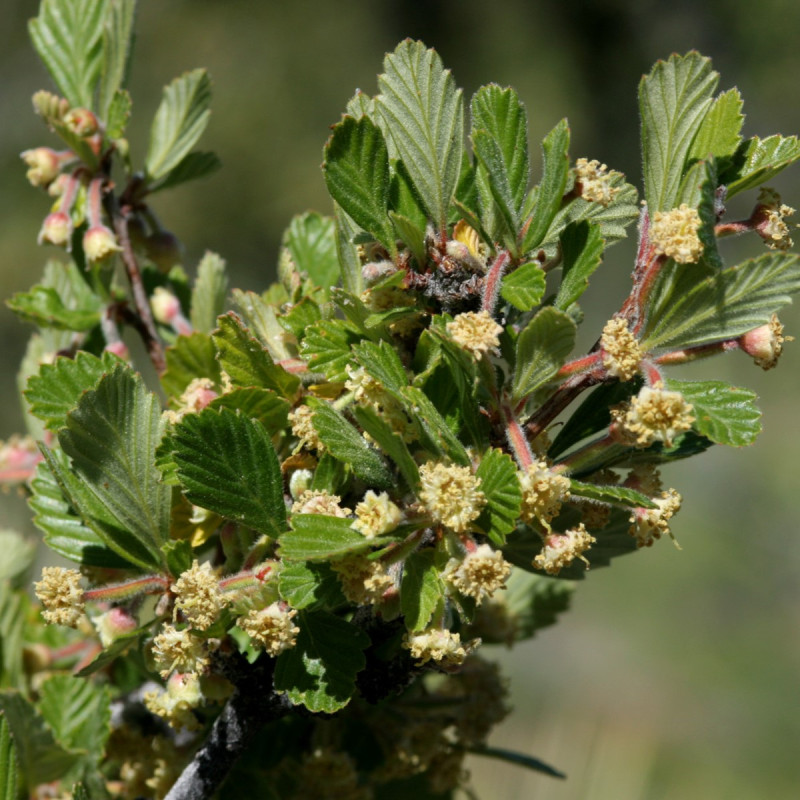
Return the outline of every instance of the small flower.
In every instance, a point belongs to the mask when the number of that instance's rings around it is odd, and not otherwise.
[[[80,585],[81,575],[77,570],[67,569],[59,567],[44,567],[42,571],[42,580],[34,584],[35,594],[42,603],[44,607],[42,614],[47,623],[76,628],[84,618],[84,610],[83,591]]]
[[[49,214],[45,219],[40,230],[37,240],[38,244],[48,243],[53,245],[69,247],[73,229],[73,225],[71,217],[68,213],[61,211],[57,211]]]
[[[218,395],[212,380],[207,378],[193,378],[178,399],[178,409],[166,411],[167,417],[171,422],[176,423],[188,414],[197,413],[209,405]]]
[[[501,552],[493,550],[489,544],[482,544],[473,551],[468,553],[461,563],[456,562],[446,575],[447,580],[462,594],[474,598],[477,604],[481,604],[484,598],[491,597],[496,591],[505,588],[505,582],[511,572],[511,566],[503,557]]]
[[[41,147],[27,150],[21,153],[21,157],[29,168],[26,174],[28,180],[34,187],[48,187],[59,175],[62,161],[59,153],[48,147]]]
[[[576,188],[580,194],[581,198],[589,202],[595,202],[605,207],[611,204],[621,189],[611,186],[611,181],[615,173],[607,173],[607,164],[601,164],[597,159],[589,161],[585,158],[578,158],[575,165],[575,174]]]
[[[403,516],[398,506],[390,500],[388,495],[385,491],[378,495],[372,490],[368,490],[363,499],[355,508],[356,520],[351,527],[360,532],[367,538],[372,538],[385,534],[397,527],[402,520]]]
[[[150,304],[154,319],[161,324],[166,325],[171,325],[176,316],[181,314],[181,307],[180,302],[176,296],[164,287],[159,286],[154,291],[150,300]]]
[[[569,497],[570,482],[568,478],[551,472],[546,461],[542,459],[530,465],[525,473],[518,473],[522,492],[521,520],[528,523],[536,519],[549,530],[549,523],[560,511],[562,503]]]
[[[201,705],[204,699],[200,686],[199,677],[193,673],[185,674],[173,673],[167,683],[166,691],[154,691],[145,693],[143,700],[146,708],[152,713],[164,719],[172,728],[177,729],[198,730],[201,725],[191,710]]]
[[[578,527],[567,530],[563,534],[552,533],[544,537],[544,545],[542,551],[535,558],[533,563],[538,568],[543,570],[550,575],[558,575],[561,569],[570,565],[576,557],[585,562],[588,570],[589,562],[583,555],[597,540],[587,532],[585,525],[581,523]]]
[[[85,233],[83,237],[83,247],[86,258],[91,262],[96,262],[101,261],[121,250],[113,233],[108,227],[102,224],[98,224],[89,228]]]
[[[660,498],[652,498],[658,507],[656,509],[636,508],[630,517],[631,527],[628,532],[635,537],[638,548],[652,546],[655,540],[660,538],[664,534],[668,535],[673,539],[668,523],[672,516],[680,510],[682,500],[681,495],[672,488],[661,493]]]
[[[613,425],[617,430],[617,434],[623,443],[639,447],[646,447],[657,441],[663,442],[666,447],[672,447],[674,438],[681,433],[690,429],[695,418],[691,413],[693,406],[686,402],[681,392],[664,390],[660,382],[651,387],[644,386],[632,401],[612,409]]]
[[[760,190],[757,207],[754,218],[756,232],[766,241],[770,249],[789,250],[793,245],[788,227],[783,218],[796,214],[796,210],[782,203],[780,195],[772,189],[765,187]]]
[[[313,480],[314,474],[311,469],[301,468],[292,470],[289,482],[289,488],[290,494],[293,500],[298,500],[304,493],[310,489]]]
[[[766,371],[776,366],[783,349],[783,342],[792,341],[794,337],[782,335],[784,329],[777,316],[773,313],[770,322],[746,333],[738,339],[739,345],[743,351],[754,358],[754,363]]]
[[[176,613],[180,611],[193,628],[200,630],[206,630],[215,622],[225,605],[225,601],[220,591],[218,582],[212,571],[210,564],[204,563],[201,567],[195,559],[191,568],[183,573],[177,581],[170,588],[176,594],[175,603],[175,609]]]
[[[294,647],[300,630],[292,621],[298,612],[294,609],[286,608],[282,602],[275,602],[265,608],[251,610],[244,616],[239,618],[238,623],[239,627],[246,632],[255,646],[266,651],[270,656],[275,657],[284,651]]]
[[[698,211],[684,203],[680,207],[664,212],[655,212],[650,223],[649,234],[650,243],[655,248],[657,252],[680,263],[697,263],[703,254],[704,247],[698,236],[698,231],[701,225],[701,221]]]
[[[409,650],[413,658],[417,659],[417,667],[432,660],[442,667],[455,667],[463,663],[468,653],[479,644],[479,640],[475,640],[465,646],[461,644],[460,635],[445,629],[431,629],[418,633],[406,633],[402,645]]]
[[[459,533],[467,530],[471,522],[477,518],[486,504],[486,497],[480,489],[480,479],[476,478],[469,467],[427,462],[421,466],[419,471],[421,486],[419,497],[424,507],[434,520]]]
[[[79,137],[84,138],[91,136],[98,132],[99,128],[99,124],[96,116],[89,109],[78,107],[72,109],[65,114],[62,121],[65,126],[74,134]]]
[[[166,622],[162,627],[160,633],[153,639],[152,650],[154,659],[162,677],[165,678],[172,672],[200,674],[207,668],[209,661],[206,641],[192,634],[189,629],[179,630]]]
[[[320,453],[325,451],[325,447],[313,425],[313,412],[309,406],[305,405],[300,405],[293,411],[289,413],[288,417],[292,427],[292,432],[299,440],[299,444],[298,449],[304,447],[310,450],[315,450]]]
[[[337,573],[342,590],[348,601],[357,605],[379,604],[383,601],[386,594],[397,587],[394,578],[388,573],[385,565],[379,561],[371,561],[363,555],[350,555],[331,563],[332,570]]]
[[[138,626],[137,620],[131,613],[120,607],[113,607],[108,611],[92,618],[91,621],[97,632],[103,647],[108,647],[117,639],[135,630]]]
[[[488,351],[496,351],[499,346],[499,336],[504,328],[495,322],[488,311],[483,310],[478,312],[467,312],[456,315],[454,319],[446,325],[447,332],[454,342],[469,352],[479,361]]]
[[[631,380],[639,371],[639,366],[644,354],[636,339],[630,331],[627,321],[619,316],[608,321],[603,330],[600,343],[602,348],[603,365],[611,376],[623,381]]]
[[[351,514],[351,510],[340,506],[341,499],[340,497],[321,490],[306,490],[301,495],[294,503],[291,509],[293,513],[312,514],[319,514],[344,518]]]

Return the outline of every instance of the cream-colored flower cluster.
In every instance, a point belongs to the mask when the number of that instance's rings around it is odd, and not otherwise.
[[[658,507],[654,509],[639,508],[634,511],[630,517],[631,527],[628,532],[635,537],[638,547],[652,546],[655,540],[664,535],[672,536],[669,527],[669,521],[680,509],[682,500],[681,495],[673,489],[661,492],[661,496],[653,499]]]
[[[383,535],[395,529],[403,519],[403,515],[399,507],[391,500],[386,492],[377,493],[368,489],[361,502],[357,504],[355,509],[356,519],[351,527],[363,534],[368,539]]]
[[[498,590],[505,588],[505,582],[511,572],[511,566],[503,557],[501,552],[493,550],[489,544],[482,544],[473,551],[468,553],[462,561],[452,560],[445,574],[445,578],[462,594],[474,598],[479,606],[484,598],[489,598]]]
[[[195,560],[191,568],[182,573],[179,579],[170,587],[175,596],[175,609],[176,617],[179,611],[185,620],[196,630],[206,630],[216,621],[226,604],[226,600],[220,591],[218,581],[209,563],[200,564]]]
[[[164,624],[159,634],[154,637],[152,645],[152,655],[162,677],[166,679],[171,672],[200,674],[204,672],[209,664],[209,648],[206,640],[192,634],[189,629],[179,630],[169,624]]]
[[[585,525],[581,523],[575,528],[570,529],[562,533],[551,533],[543,538],[544,545],[542,551],[534,558],[534,565],[543,570],[550,575],[558,575],[561,569],[571,565],[573,561],[577,558],[585,562],[588,569],[589,563],[584,554],[597,540],[587,532]]]
[[[181,674],[176,672],[169,677],[165,691],[157,690],[145,693],[143,700],[146,708],[152,713],[164,719],[174,729],[200,730],[201,725],[192,710],[201,706],[205,699],[201,690],[199,677],[194,673]]]
[[[690,429],[695,418],[692,412],[692,405],[687,403],[680,392],[665,390],[659,382],[652,387],[645,386],[631,401],[612,409],[612,416],[619,436],[624,443],[642,448],[658,441],[663,442],[667,447],[671,447],[676,436]]]
[[[297,500],[292,505],[292,513],[319,514],[344,518],[351,514],[351,509],[340,506],[341,498],[336,495],[332,495],[325,491],[307,489],[301,493]]]
[[[435,521],[458,533],[467,531],[470,525],[480,514],[487,501],[485,495],[480,489],[480,479],[475,476],[469,467],[443,463],[427,462],[421,466],[419,471],[421,488],[419,494],[419,498],[425,509]]]
[[[258,609],[252,609],[245,615],[239,618],[237,624],[248,635],[255,646],[267,652],[270,656],[275,657],[286,650],[295,646],[300,629],[293,624],[293,618],[297,615],[297,611],[288,607],[283,603],[275,602],[264,608]]]
[[[540,459],[529,466],[525,472],[518,473],[522,492],[521,520],[528,523],[536,520],[548,529],[551,521],[560,511],[562,504],[569,496],[570,481],[566,477],[553,473],[544,459]]]
[[[293,411],[289,413],[288,418],[292,428],[292,432],[299,439],[298,449],[304,448],[310,450],[315,450],[319,453],[324,452],[325,447],[313,425],[313,412],[311,408],[306,405],[301,405],[296,407]]]
[[[655,248],[657,252],[680,263],[697,263],[703,254],[705,248],[698,235],[702,223],[698,211],[684,203],[679,207],[664,212],[658,211],[654,213],[650,222],[649,235],[650,244]]]
[[[795,209],[783,203],[779,194],[771,188],[765,187],[760,190],[758,201],[764,219],[756,227],[757,232],[767,243],[770,249],[789,250],[794,244],[790,234],[789,228],[784,219],[795,214]]]
[[[331,563],[332,570],[337,573],[342,590],[348,601],[357,605],[379,604],[383,600],[386,593],[391,591],[396,587],[395,580],[382,562],[375,560],[371,561],[365,556],[356,554],[347,556]]]
[[[488,311],[483,310],[476,312],[468,312],[457,314],[453,320],[446,325],[447,332],[453,341],[472,355],[476,360],[480,360],[486,353],[498,351],[499,343],[499,337],[503,330],[502,326],[496,323]]]
[[[77,570],[67,569],[60,567],[45,567],[42,571],[42,580],[34,584],[35,594],[45,607],[41,614],[47,623],[60,625],[75,628],[85,619],[84,610],[83,590],[80,585],[81,575]]]
[[[380,382],[367,373],[363,367],[354,367],[349,364],[346,368],[348,378],[345,383],[345,388],[352,393],[356,402],[360,405],[371,408],[391,427],[392,431],[402,438],[406,442],[412,442],[416,437],[416,429],[397,400],[387,392]],[[365,438],[371,441],[371,437],[365,434]]]
[[[581,198],[589,202],[594,202],[606,207],[612,203],[620,189],[611,185],[611,180],[614,174],[608,172],[607,166],[594,159],[590,161],[585,158],[578,158],[575,165],[575,181],[579,186]]]
[[[418,666],[433,660],[438,665],[444,667],[454,667],[462,664],[467,655],[478,643],[474,641],[465,646],[461,642],[460,635],[447,629],[429,629],[419,633],[407,633],[404,638],[403,646],[410,650],[412,657],[416,659]]]
[[[644,354],[638,342],[629,329],[627,321],[619,316],[608,321],[604,327],[600,342],[602,350],[602,357],[603,365],[611,376],[623,381],[631,380],[638,373],[640,364]]]

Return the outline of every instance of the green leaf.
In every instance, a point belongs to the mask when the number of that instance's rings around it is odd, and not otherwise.
[[[414,551],[405,561],[400,589],[400,602],[407,629],[411,631],[421,631],[427,627],[436,608],[443,599],[444,593],[444,586],[439,574],[440,570],[435,563],[436,551],[432,548]]]
[[[363,341],[353,347],[353,352],[357,360],[370,376],[379,382],[384,387],[394,392],[398,392],[404,387],[408,385],[408,376],[397,352],[388,342],[382,340],[379,342]]]
[[[302,612],[295,621],[300,629],[296,645],[279,656],[276,663],[274,683],[276,691],[286,693],[293,704],[305,706],[311,712],[333,713],[347,705],[355,690],[355,676],[365,667],[366,661],[362,651],[370,644],[368,636],[352,624],[325,611]]]
[[[374,102],[370,96],[358,88],[354,95],[347,103],[345,113],[357,119],[363,116],[373,118],[375,109]]]
[[[80,332],[86,332],[98,325],[101,317],[102,303],[90,290],[84,296],[84,305],[73,309],[66,306],[63,299],[55,289],[39,285],[31,288],[28,292],[16,293],[7,302],[8,307],[26,321],[40,326]]]
[[[249,334],[257,338],[275,360],[281,360],[293,357],[294,353],[287,347],[285,331],[278,320],[277,310],[280,303],[288,300],[288,296],[274,303],[267,293],[260,295],[252,291],[244,292],[238,289],[233,289],[231,295],[234,302],[239,311],[239,316]],[[281,289],[278,285],[274,284],[273,287]]]
[[[548,134],[543,141],[543,175],[536,192],[536,202],[521,248],[524,253],[530,252],[542,242],[561,205],[569,175],[569,156],[570,130],[566,119],[562,119]]]
[[[434,454],[446,456],[462,466],[469,465],[471,460],[464,446],[442,417],[432,402],[422,390],[413,386],[409,386],[402,389],[397,398],[402,400],[406,412],[417,424],[420,435],[420,440],[424,448]]]
[[[503,299],[520,311],[527,312],[540,303],[546,288],[546,277],[539,262],[533,261],[521,265],[513,272],[503,277],[500,292]]]
[[[215,343],[209,334],[196,331],[190,334],[178,336],[174,343],[165,350],[166,369],[160,377],[161,387],[174,406],[193,379],[207,378],[218,384],[221,380],[220,366],[217,360]]]
[[[389,201],[390,215],[398,216],[408,221],[404,226],[413,232],[413,242],[407,242],[418,259],[418,263],[424,263],[425,255],[424,239],[428,218],[424,205],[403,162],[395,159],[391,163],[392,172]],[[422,231],[423,241],[419,250],[418,231]]]
[[[170,489],[160,483],[160,475],[155,466],[155,451],[160,439],[160,407],[156,396],[147,391],[141,378],[126,366],[120,366],[101,378],[95,389],[85,392],[74,410],[67,415],[66,426],[58,432],[59,443],[70,459],[74,473],[84,484],[86,492],[120,527],[129,532],[152,557],[152,562],[159,564],[161,560],[160,547],[169,538]],[[108,540],[107,545],[116,549]]]
[[[0,528],[0,552],[4,555],[0,565],[0,583],[7,581],[16,587],[26,582],[25,575],[33,564],[36,557],[36,542],[11,529]]]
[[[309,296],[305,296],[299,302],[292,305],[290,309],[278,318],[279,323],[287,330],[291,332],[298,341],[304,338],[306,330],[312,325],[321,320],[322,312],[318,303]]]
[[[375,100],[384,124],[419,195],[440,230],[446,225],[448,210],[458,179],[463,145],[463,114],[462,95],[449,71],[444,69],[440,57],[420,43],[405,39],[384,61],[384,73],[379,78],[380,95]]]
[[[216,326],[217,317],[223,313],[228,284],[225,260],[215,253],[207,251],[198,265],[198,272],[192,293],[190,318],[193,328],[200,333],[210,334]]]
[[[283,495],[283,481],[279,462],[268,432],[261,424],[226,408],[210,409],[185,416],[175,428],[172,435],[173,456],[181,483],[190,502],[217,513],[275,539],[286,527],[286,508]]]
[[[718,381],[690,381],[668,380],[666,385],[669,390],[681,392],[687,402],[692,403],[695,420],[694,427],[703,435],[715,443],[739,447],[752,444],[761,431],[761,413],[756,404],[757,396],[754,392]]]
[[[513,89],[500,87],[493,84],[480,88],[473,96],[471,104],[472,133],[471,137],[476,154],[486,171],[493,196],[512,231],[517,235],[520,225],[520,217],[529,179],[529,162],[527,136],[527,117],[524,106]]]
[[[772,314],[791,301],[790,294],[800,291],[800,269],[796,255],[786,253],[770,252],[714,274],[695,284],[686,292],[678,282],[661,312],[644,333],[641,346],[647,351],[657,348],[674,348],[694,346],[737,337],[761,325],[768,323]]]
[[[710,157],[720,158],[733,155],[742,139],[740,134],[744,119],[742,112],[742,99],[738,89],[734,88],[721,94],[715,99],[698,130],[687,155],[688,159],[704,160]]]
[[[101,760],[110,730],[111,709],[108,689],[72,675],[58,674],[48,678],[40,686],[39,710],[60,744],[70,751],[82,751],[90,755],[93,762],[97,763]]]
[[[65,558],[88,567],[114,568],[118,569],[130,567],[128,560],[107,546],[106,539],[84,522],[82,517],[67,498],[49,463],[45,461],[38,465],[32,484],[32,493],[29,504],[34,513],[33,523],[45,534],[44,539],[49,548]],[[72,475],[66,458],[60,449],[49,453],[49,458],[57,460],[60,464],[59,473],[72,483],[76,480]]]
[[[126,85],[133,40],[133,28],[136,0],[114,0],[108,3],[108,10],[105,17],[102,44],[102,65],[98,104],[99,113],[102,119],[108,122],[109,112],[117,97],[121,95]]]
[[[7,690],[0,692],[0,710],[3,714],[12,734],[16,748],[18,765],[23,784],[32,787],[60,779],[80,760],[81,754],[68,751],[57,742],[42,716],[27,699],[16,691]]]
[[[294,608],[299,609],[335,608],[346,603],[337,575],[327,563],[297,562],[284,562],[281,568],[279,579],[279,586],[281,597]]]
[[[353,240],[358,231],[356,224],[338,205],[334,203],[334,214],[336,245],[336,250],[340,268],[343,288],[346,292],[358,295],[363,291],[362,267],[358,247]]]
[[[366,443],[362,436],[347,420],[342,414],[323,401],[309,397],[309,405],[313,411],[312,423],[321,440],[333,456],[344,463],[350,465],[354,473],[369,485],[379,489],[390,489],[395,482],[379,452]]]
[[[508,579],[506,592],[502,596],[503,601],[514,622],[514,641],[521,641],[532,638],[538,630],[556,624],[558,615],[568,610],[575,586],[567,581],[555,581],[544,575],[528,573],[520,569],[514,569]]]
[[[573,320],[563,312],[551,307],[545,307],[535,315],[519,336],[516,347],[516,363],[513,382],[512,401],[517,402],[530,394],[553,378],[564,363],[574,346],[576,334],[576,326]]]
[[[83,393],[96,385],[100,378],[122,362],[107,351],[99,358],[85,351],[78,351],[74,359],[60,357],[50,364],[42,364],[38,374],[30,377],[25,395],[30,407],[30,411],[45,423],[45,428],[54,432],[65,425],[67,413],[75,406]]]
[[[10,581],[5,580],[0,583],[0,687],[22,689],[26,688],[27,678],[23,659],[24,655],[23,649],[26,631],[31,610],[31,602],[25,592],[14,588]]]
[[[384,418],[371,408],[358,406],[353,409],[353,413],[357,421],[364,430],[397,466],[408,487],[413,490],[419,484],[419,474],[417,465],[410,453],[408,447],[402,437],[390,427]]]
[[[325,217],[315,212],[307,212],[293,218],[283,238],[283,245],[287,247],[298,270],[307,274],[315,285],[325,288],[335,285],[339,277],[339,268],[334,227],[334,220],[330,217]]]
[[[183,183],[207,177],[221,168],[222,164],[216,153],[204,151],[194,151],[188,153],[167,173],[159,180],[151,183],[148,188],[148,193],[151,194],[172,188]]]
[[[288,421],[289,403],[272,390],[255,387],[247,387],[235,389],[220,396],[211,401],[209,407],[213,409],[225,408],[240,412],[245,417],[256,420],[266,427],[269,432],[276,433],[286,428]]]
[[[107,137],[112,140],[117,140],[124,136],[130,116],[132,108],[132,100],[128,91],[121,90],[116,92],[111,101],[105,120],[106,130],[105,132]]]
[[[177,78],[164,88],[163,97],[155,116],[151,129],[149,146],[145,161],[148,182],[156,181],[168,175],[192,149],[206,128],[210,117],[211,83],[206,71],[202,69],[196,69]]]
[[[390,210],[389,215],[398,238],[404,242],[416,260],[418,264],[425,264],[425,229],[406,216]]]
[[[225,370],[235,385],[242,386],[257,386],[273,390],[285,398],[293,398],[300,384],[300,380],[275,363],[267,350],[245,329],[237,316],[231,312],[219,318],[219,328],[211,335],[216,347],[220,367]]]
[[[335,319],[324,320],[310,327],[301,345],[301,353],[308,359],[309,369],[315,372],[322,372],[330,381],[343,382],[348,378],[346,370],[347,365],[352,362],[351,347],[360,341],[361,337],[353,325],[345,321]]]
[[[4,714],[0,714],[0,800],[17,800],[18,787],[17,780],[17,763],[16,752],[9,725]]]
[[[720,182],[727,185],[727,197],[729,198],[740,192],[765,183],[784,169],[800,159],[800,140],[795,136],[783,137],[777,134],[763,139],[754,137],[742,143],[732,160],[732,165],[721,174]]]
[[[506,535],[515,529],[520,513],[522,495],[515,464],[512,458],[500,450],[492,448],[485,453],[476,471],[476,477],[480,479],[480,489],[483,493],[487,502],[476,522],[481,529],[496,546],[503,546]]]
[[[676,207],[679,189],[695,137],[700,129],[710,107],[719,76],[712,70],[710,60],[694,51],[682,56],[674,54],[666,61],[658,61],[649,74],[641,79],[639,90],[639,101],[642,124],[642,138],[645,196],[650,214]]]
[[[562,278],[554,305],[561,310],[565,310],[580,298],[589,285],[589,278],[601,263],[605,246],[599,225],[583,221],[571,223],[565,228],[560,238],[562,257]]]
[[[33,44],[56,84],[72,107],[92,108],[94,89],[100,73],[104,23],[108,4],[106,0],[41,0],[39,16],[29,21],[29,31]]]
[[[375,537],[370,539],[351,527],[353,523],[352,519],[316,514],[295,514],[291,518],[292,530],[282,534],[279,541],[281,557],[285,559],[315,562],[329,560],[366,551],[376,545],[392,541],[395,537]]]
[[[387,216],[390,176],[388,153],[381,131],[367,116],[356,119],[347,116],[333,128],[333,132],[325,147],[323,169],[328,190],[335,201],[358,225],[387,247],[392,254],[396,251],[393,228]]]
[[[631,508],[657,508],[656,504],[645,495],[635,490],[623,486],[603,485],[594,484],[570,479],[570,494],[577,497],[581,497],[612,505]]]

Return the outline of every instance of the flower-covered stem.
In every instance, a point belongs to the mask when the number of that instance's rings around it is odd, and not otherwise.
[[[128,232],[128,219],[124,209],[120,208],[112,193],[109,198],[114,226],[122,251],[122,258],[131,286],[138,314],[141,320],[142,326],[138,328],[143,337],[151,362],[159,376],[166,370],[166,363],[163,348],[157,334],[147,294],[143,284],[141,274]]]
[[[502,250],[497,256],[485,277],[484,288],[481,309],[492,314],[496,305],[502,277],[510,262],[510,253],[506,250]]]
[[[571,376],[559,386],[549,398],[539,407],[526,424],[527,431],[531,440],[541,434],[559,414],[585,390],[601,382],[603,380],[591,371]]]
[[[510,406],[504,404],[501,408],[506,428],[506,436],[515,458],[521,469],[526,470],[535,460],[534,456],[527,438],[523,429]]]
[[[129,599],[137,595],[148,594],[160,594],[168,590],[171,582],[169,578],[157,575],[150,575],[132,580],[95,588],[84,591],[83,596],[84,601],[92,601],[117,602]]]
[[[602,354],[598,351],[569,362],[561,367],[556,376],[562,378],[581,373],[584,373],[602,366]]]
[[[669,352],[661,355],[653,359],[654,363],[661,366],[674,365],[681,364],[709,357],[717,354],[734,350],[739,348],[739,342],[736,340],[724,340],[726,341],[712,343]]]

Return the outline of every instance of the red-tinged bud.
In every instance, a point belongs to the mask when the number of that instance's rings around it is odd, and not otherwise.
[[[57,198],[62,197],[66,190],[71,180],[71,176],[63,173],[61,173],[49,184],[47,192],[50,197]]]
[[[37,465],[43,458],[36,444],[31,437],[21,437],[14,435],[6,442],[0,440],[0,485],[13,485],[22,484],[33,476]]]
[[[115,341],[107,344],[104,349],[123,360],[128,361],[130,360],[130,353],[128,348],[123,341]]]
[[[169,231],[163,230],[158,230],[145,239],[145,251],[149,259],[164,273],[168,272],[172,267],[181,263],[183,256],[183,248],[177,237]]]
[[[37,240],[39,244],[47,243],[59,246],[65,246],[69,249],[71,237],[73,230],[73,224],[70,215],[62,211],[58,211],[50,214],[45,218]]]
[[[136,618],[123,608],[112,608],[107,612],[93,618],[92,622],[100,638],[103,647],[108,647],[117,639],[135,630],[139,626]]]
[[[181,309],[180,302],[177,297],[167,290],[162,287],[157,287],[150,301],[154,319],[158,322],[164,325],[171,325],[177,316],[181,314]]]
[[[783,326],[778,319],[777,315],[772,315],[770,322],[746,333],[738,338],[739,345],[744,352],[754,358],[754,362],[764,370],[768,370],[776,366],[782,351],[784,341],[791,341],[793,337],[783,336]]]
[[[72,109],[64,115],[63,120],[64,125],[73,133],[81,138],[85,138],[93,135],[99,131],[99,124],[96,116],[88,109],[79,107]]]
[[[102,261],[114,253],[121,250],[112,231],[104,225],[100,224],[89,228],[84,235],[83,240],[83,247],[85,255],[88,261],[93,262]]]
[[[29,168],[26,175],[32,186],[47,186],[58,177],[61,165],[61,159],[58,153],[49,147],[40,147],[24,151],[20,156]]]

